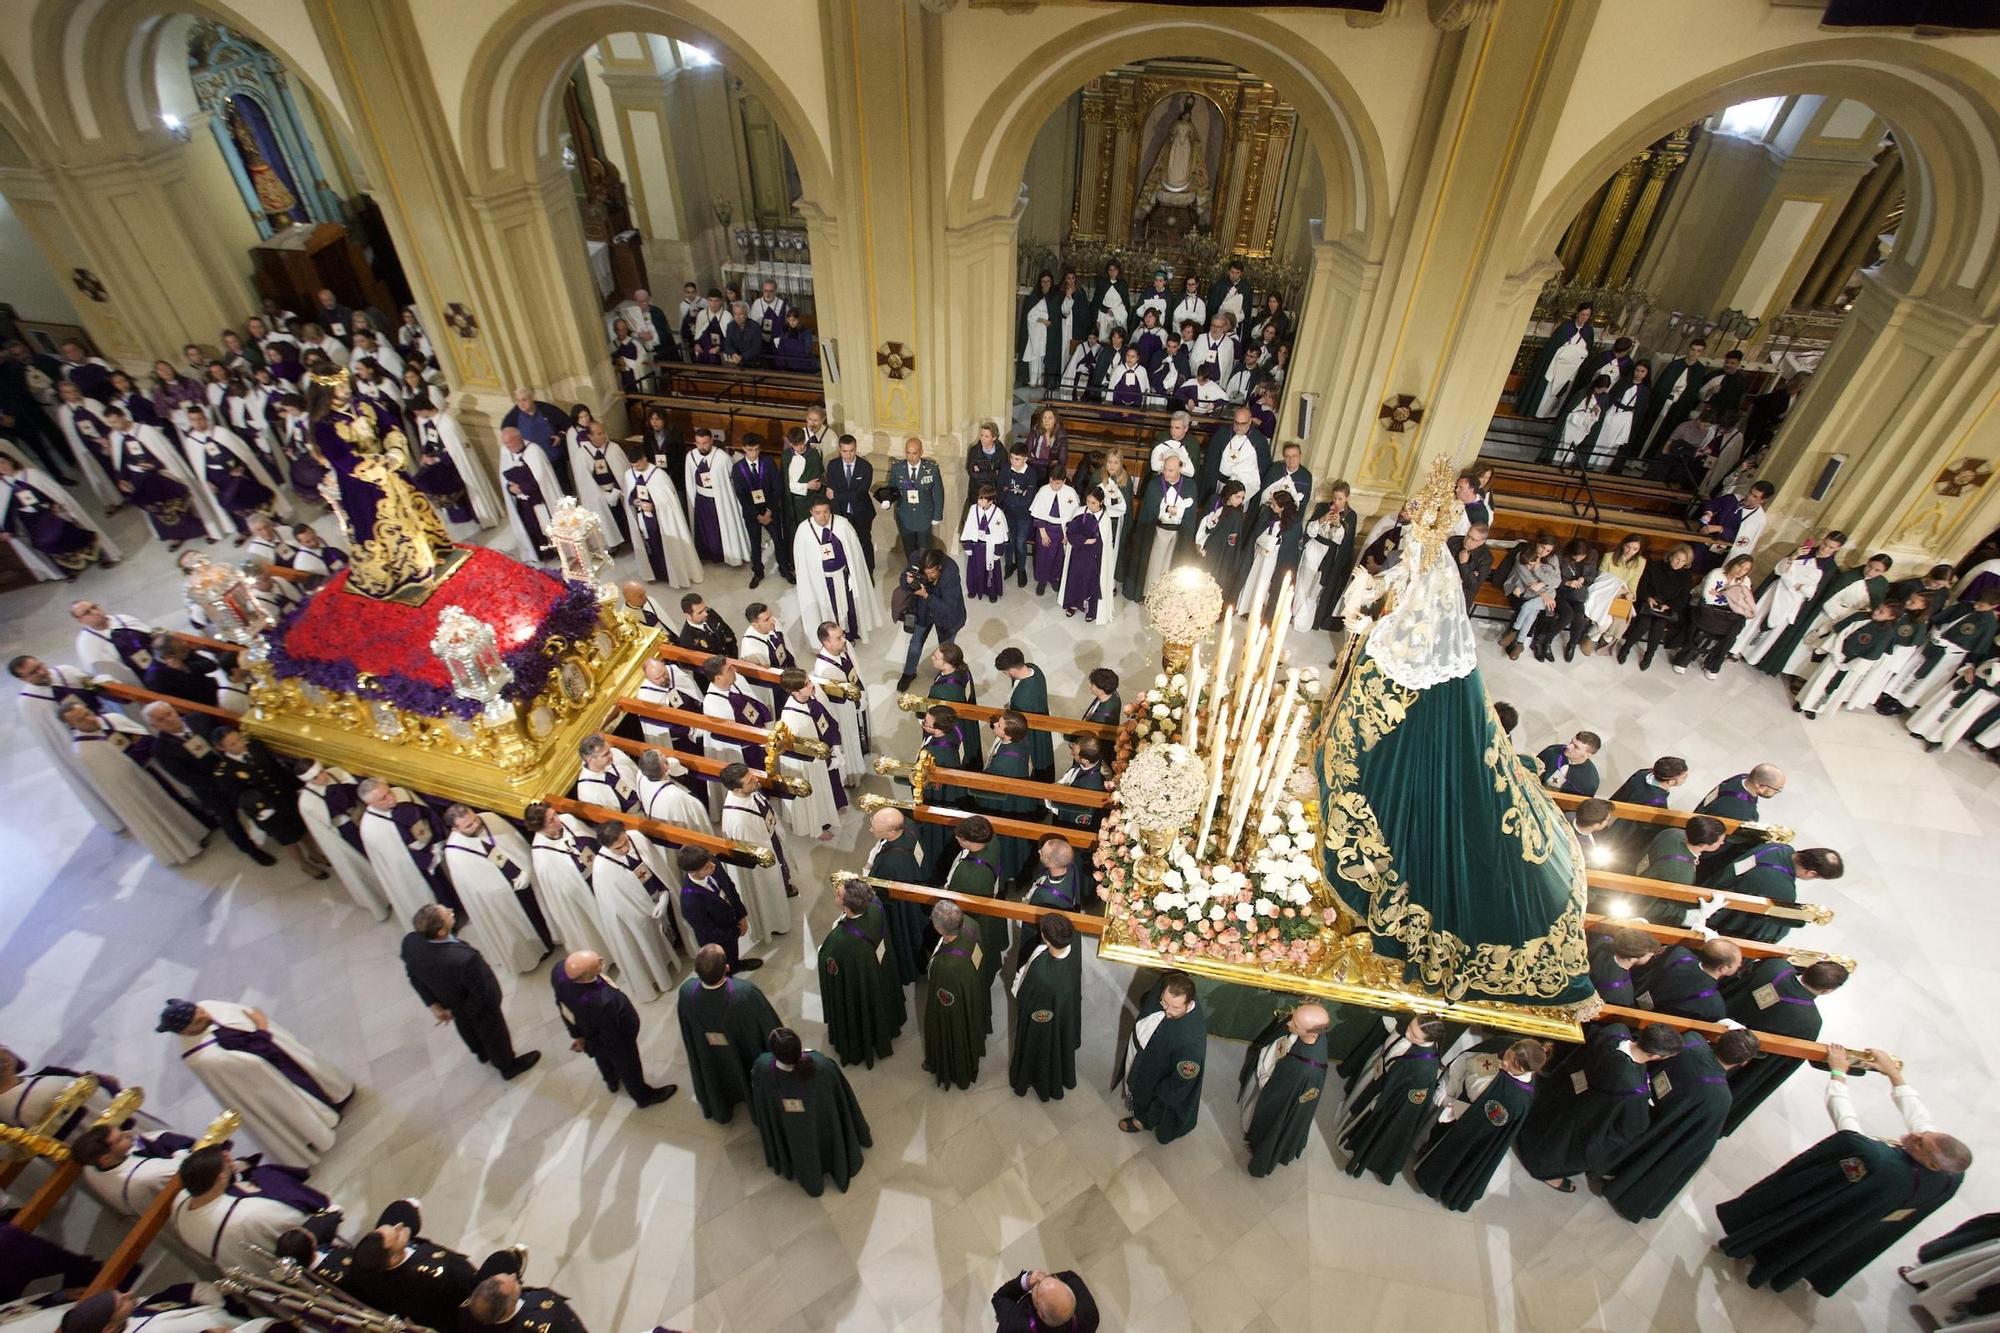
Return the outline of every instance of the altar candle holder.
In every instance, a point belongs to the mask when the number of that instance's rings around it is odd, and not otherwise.
[[[503,698],[503,691],[515,677],[501,656],[494,629],[456,605],[445,607],[439,615],[438,628],[430,646],[432,651],[449,672],[456,693],[482,704],[484,722],[490,727],[500,726],[514,719],[514,706]]]

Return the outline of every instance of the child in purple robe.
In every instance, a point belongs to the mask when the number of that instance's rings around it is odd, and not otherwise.
[[[1123,363],[1113,374],[1109,383],[1109,399],[1114,405],[1140,407],[1151,390],[1150,379],[1143,365],[1140,348],[1135,344],[1125,349]]]
[[[1101,588],[1102,561],[1104,549],[1101,513],[1104,506],[1100,492],[1094,487],[1084,494],[1084,510],[1069,520],[1065,528],[1067,550],[1062,593],[1062,602],[1066,616],[1073,617],[1081,611],[1090,619],[1096,618]]]
[[[996,502],[998,489],[988,482],[979,488],[975,505],[967,513],[959,538],[966,555],[965,592],[969,598],[982,598],[998,603],[1004,587],[1006,554],[1009,548],[1009,517]]]
[[[1036,493],[1031,509],[1034,577],[1038,596],[1051,587],[1060,588],[1064,563],[1065,535],[1068,522],[1078,511],[1075,492],[1068,487],[1063,471],[1055,470],[1048,473],[1046,485]]]

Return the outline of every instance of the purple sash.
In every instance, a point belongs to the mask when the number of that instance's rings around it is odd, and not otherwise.
[[[254,1029],[246,1031],[215,1023],[211,1042],[201,1044],[184,1053],[183,1059],[211,1043],[233,1053],[248,1053],[268,1063],[299,1089],[338,1113],[346,1103],[345,1099],[336,1102],[308,1072],[280,1047],[268,1032]]]

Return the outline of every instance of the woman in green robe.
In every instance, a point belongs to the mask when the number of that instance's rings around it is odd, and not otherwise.
[[[1068,919],[1056,913],[1043,914],[1038,923],[1040,941],[1015,981],[1015,1042],[1009,1069],[1011,1086],[1018,1097],[1032,1089],[1040,1101],[1059,1099],[1076,1086],[1075,1057],[1080,1041],[1081,951],[1075,947],[1075,931]]]
[[[977,690],[962,650],[956,643],[937,644],[930,661],[937,673],[927,691],[927,697],[938,703],[977,703]],[[978,725],[962,719],[958,724],[960,751],[959,767],[978,772],[983,766],[982,749]]]
[[[1050,715],[1047,678],[1039,666],[1027,660],[1021,649],[1009,646],[996,654],[995,667],[1013,681],[1006,709],[1023,714]],[[1031,759],[1031,776],[1035,781],[1050,782],[1054,777],[1054,753],[1052,732],[1030,729],[1026,741]]]
[[[862,1063],[872,1068],[877,1059],[888,1059],[907,1018],[906,1001],[889,958],[883,909],[872,887],[860,879],[840,881],[836,894],[842,912],[823,938],[818,955],[819,978],[828,1043],[844,1065]]]
[[[1002,715],[996,724],[996,742],[987,762],[989,775],[1032,781],[1033,757],[1027,724],[1016,712]],[[1001,885],[1011,885],[1031,858],[1033,847],[1024,837],[1000,836],[994,848]],[[1039,811],[1038,803],[1031,797],[994,793],[980,793],[979,807],[991,815],[1019,820],[1035,820]]]
[[[1406,1047],[1380,1063],[1363,1082],[1347,1107],[1340,1145],[1349,1155],[1346,1173],[1356,1178],[1371,1170],[1386,1185],[1399,1174],[1436,1113],[1434,1095],[1441,1075],[1437,1045],[1445,1026],[1440,1018],[1415,1018],[1406,1030]]]
[[[804,1049],[797,1034],[781,1026],[770,1034],[770,1051],[756,1059],[751,1071],[751,1115],[757,1127],[767,1166],[780,1177],[798,1182],[808,1195],[819,1198],[829,1177],[843,1193],[862,1167],[864,1149],[873,1146],[870,1130],[845,1076],[835,1063]]]
[[[1454,1211],[1468,1211],[1481,1197],[1523,1127],[1534,1096],[1534,1080],[1548,1059],[1547,1047],[1539,1041],[1526,1039],[1509,1044],[1493,1066],[1493,1053],[1476,1048],[1457,1057],[1447,1069],[1441,1115],[1451,1117],[1437,1128],[1419,1154],[1413,1177],[1424,1193]]]
[[[940,901],[931,909],[931,925],[939,937],[922,984],[923,1069],[932,1073],[941,1087],[969,1088],[976,1080],[990,1025],[987,998],[980,973],[981,947],[976,923],[968,921],[958,905]]]

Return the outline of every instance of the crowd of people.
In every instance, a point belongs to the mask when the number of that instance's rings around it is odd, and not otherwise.
[[[776,281],[765,279],[747,302],[738,286],[728,283],[702,291],[695,281],[684,282],[677,308],[671,312],[653,304],[649,290],[635,288],[609,319],[610,354],[625,392],[639,391],[664,366],[678,363],[817,374],[820,366],[815,332],[808,316],[779,292]]]

